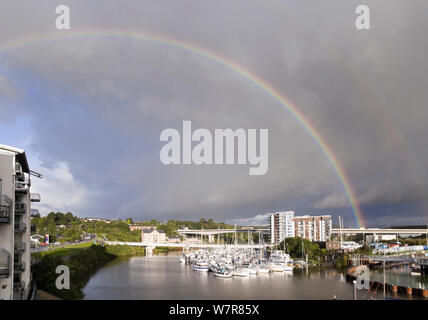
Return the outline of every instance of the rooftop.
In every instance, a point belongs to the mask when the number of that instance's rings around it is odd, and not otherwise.
[[[165,233],[164,231],[155,229],[143,229],[142,232],[145,233],[152,233],[153,231],[157,231],[159,233]]]
[[[0,150],[2,150],[14,153],[16,156],[16,160],[21,164],[23,172],[28,173],[30,172],[29,166],[28,164],[26,155],[24,150],[9,146],[0,144]]]

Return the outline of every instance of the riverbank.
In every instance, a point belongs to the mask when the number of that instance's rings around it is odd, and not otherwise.
[[[46,252],[38,253],[33,255],[37,262],[33,265],[33,275],[37,288],[46,292],[59,298],[68,300],[83,299],[84,295],[82,290],[90,278],[100,268],[119,257],[134,256],[145,256],[145,247],[115,246],[102,246],[93,244],[84,246],[69,248],[60,248]],[[54,273],[58,265],[66,265],[70,271],[70,289],[63,289],[61,290],[56,287],[56,280],[59,274]]]

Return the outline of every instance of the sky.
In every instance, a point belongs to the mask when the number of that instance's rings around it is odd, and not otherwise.
[[[305,128],[282,106],[258,86],[223,65],[205,57],[168,45],[128,37],[108,36],[109,31],[154,34],[189,43],[227,58],[270,84],[297,107],[321,134],[334,153],[349,179],[368,226],[428,224],[428,86],[426,53],[428,49],[428,3],[423,0],[404,1],[392,0],[364,1],[370,8],[371,30],[356,30],[355,25],[357,1],[293,1],[271,0],[198,1],[194,0],[172,1],[123,0],[61,1],[70,8],[71,30],[56,30],[55,25],[57,1],[19,1],[3,0],[0,4],[0,143],[26,149],[31,169],[42,174],[44,179],[33,179],[32,189],[42,195],[42,202],[37,205],[43,215],[51,211],[72,212],[81,217],[132,218],[139,221],[155,218],[159,220],[207,218],[241,224],[266,224],[268,212],[294,210],[296,215],[331,214],[336,225],[339,216],[343,216],[345,226],[356,226],[356,220],[338,176],[323,152]],[[269,129],[269,171],[263,176],[249,176],[247,165],[163,165],[158,157],[161,149],[160,133],[167,128],[181,129],[183,120],[191,120],[193,128]]]

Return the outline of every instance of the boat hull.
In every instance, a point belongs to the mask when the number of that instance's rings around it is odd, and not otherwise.
[[[233,275],[230,273],[225,274],[223,273],[215,273],[214,271],[214,276],[220,278],[231,278]]]

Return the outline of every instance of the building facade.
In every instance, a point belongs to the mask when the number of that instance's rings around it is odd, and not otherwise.
[[[270,244],[278,244],[288,237],[294,237],[294,228],[293,223],[294,211],[288,211],[284,212],[269,213]]]
[[[294,233],[296,237],[301,237],[311,241],[320,241],[324,242],[329,240],[331,236],[332,224],[331,215],[313,216],[306,215],[302,216],[294,217],[293,221],[294,225]]]
[[[142,232],[142,242],[145,243],[165,243],[166,241],[166,236],[165,232],[160,230],[154,229],[143,229]]]
[[[27,299],[30,289],[30,281],[31,277],[30,270],[30,245],[31,223],[31,214],[38,215],[37,210],[31,209],[31,202],[40,202],[40,195],[30,193],[31,182],[30,175],[30,171],[24,151],[16,148],[0,145],[0,300]]]

